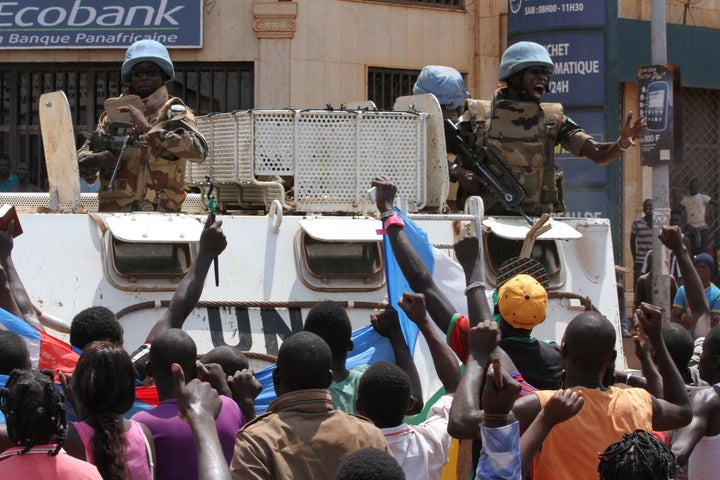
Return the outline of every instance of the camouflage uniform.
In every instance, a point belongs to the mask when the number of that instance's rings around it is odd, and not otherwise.
[[[562,172],[557,171],[554,159],[554,148],[558,144],[578,156],[586,141],[592,138],[568,117],[563,114],[562,106],[557,103],[538,103],[534,101],[520,101],[507,98],[507,86],[496,91],[493,101],[471,100],[466,101],[466,110],[461,119],[461,126],[475,133],[475,148],[485,146],[503,160],[526,190],[527,195],[521,206],[526,214],[535,216],[549,212],[560,212],[566,210],[562,199]],[[491,194],[482,194],[488,214],[508,214],[501,202]]]
[[[97,163],[90,161],[91,152],[87,141],[78,152],[80,176],[84,178],[93,176],[100,170],[99,212],[122,212],[144,210],[148,211],[179,212],[186,197],[187,186],[185,182],[186,161],[202,163],[209,152],[206,142],[195,126],[194,115],[179,98],[169,98],[167,87],[163,86],[144,100],[146,117],[153,128],[137,140],[131,140],[126,147],[112,190],[109,184],[113,172],[100,169]],[[99,119],[98,130],[107,134],[110,121],[106,112]]]

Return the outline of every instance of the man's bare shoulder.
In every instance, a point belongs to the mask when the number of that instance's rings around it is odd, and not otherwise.
[[[688,387],[688,393],[692,402],[697,403],[701,402],[719,407],[720,407],[720,387],[706,386],[701,387]]]
[[[704,436],[712,436],[720,434],[720,387],[706,386],[708,387],[700,387],[689,390],[690,399],[693,411],[693,415],[706,418],[707,427]]]

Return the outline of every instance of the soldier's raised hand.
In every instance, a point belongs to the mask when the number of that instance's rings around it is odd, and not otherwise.
[[[634,139],[639,137],[646,126],[645,118],[641,115],[632,123],[633,112],[631,110],[627,115],[623,127],[621,128],[619,141],[621,147],[625,148],[636,145]]]
[[[145,114],[133,105],[125,105],[118,107],[118,111],[129,113],[131,117],[133,122],[137,127],[138,131],[142,134],[146,134],[150,130],[152,129],[152,125],[148,121],[145,116]]]

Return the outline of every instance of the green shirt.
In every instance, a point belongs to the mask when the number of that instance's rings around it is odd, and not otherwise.
[[[357,414],[356,407],[357,392],[360,379],[363,373],[371,366],[367,364],[362,364],[350,370],[348,375],[343,381],[339,382],[333,381],[328,389],[331,396],[334,408],[349,413]]]

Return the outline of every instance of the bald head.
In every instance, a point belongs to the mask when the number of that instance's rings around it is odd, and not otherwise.
[[[226,375],[233,376],[237,371],[241,371],[249,368],[249,363],[247,357],[245,356],[240,348],[227,345],[222,345],[212,349],[202,357],[202,363],[206,364],[211,363],[215,363],[219,364]]]
[[[605,366],[615,359],[615,350],[616,332],[609,320],[603,315],[598,312],[587,311],[580,314],[571,321],[566,330],[563,342],[564,346],[564,355],[568,361],[582,368],[605,370]]]
[[[186,380],[190,380],[193,377],[188,378],[188,372],[194,371],[197,358],[197,351],[196,346],[193,340],[187,333],[180,329],[173,328],[165,331],[158,335],[153,341],[150,350],[150,362],[152,366],[152,373],[156,380],[159,377],[172,377],[171,368],[172,363],[177,363],[182,366],[186,376]]]

